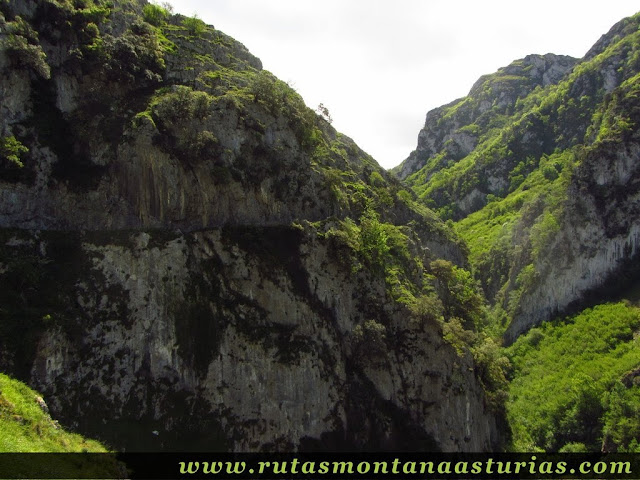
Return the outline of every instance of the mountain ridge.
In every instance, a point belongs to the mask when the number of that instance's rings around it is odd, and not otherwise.
[[[602,200],[598,200],[600,211],[575,203],[591,197],[593,190],[574,185],[586,170],[585,160],[605,154],[612,164],[609,168],[626,170],[626,181],[634,177],[630,163],[633,155],[635,115],[632,98],[638,70],[637,31],[639,15],[622,20],[603,36],[582,60],[565,64],[565,69],[552,79],[557,83],[531,88],[519,77],[508,79],[517,86],[505,103],[503,90],[491,91],[491,107],[485,120],[479,115],[469,115],[471,105],[482,106],[480,87],[490,82],[499,83],[513,64],[479,80],[469,96],[442,108],[441,119],[457,117],[458,121],[428,121],[419,138],[443,138],[449,142],[431,143],[441,148],[438,152],[429,148],[427,140],[419,140],[418,149],[398,171],[427,205],[438,210],[441,217],[457,221],[458,230],[471,246],[471,261],[490,303],[497,311],[502,323],[511,323],[506,335],[509,342],[526,329],[578,305],[589,291],[599,288],[613,277],[622,260],[595,260],[607,256],[606,248],[621,248],[627,252],[621,256],[629,261],[635,254],[634,234],[619,217],[617,234],[622,236],[614,241],[610,232],[589,241],[573,227],[571,217],[578,212],[592,211],[591,217],[579,216],[588,224],[593,224],[594,233],[600,229],[596,224],[602,216]],[[576,249],[591,245],[591,253],[584,259],[580,273],[574,270],[573,260],[566,260],[562,268],[545,260],[542,250],[552,241],[558,241],[558,246],[577,243]],[[624,118],[625,126],[604,129],[603,116],[613,98],[622,98],[622,92],[630,98],[625,112],[618,110],[618,117],[607,116],[614,123]],[[634,203],[633,189],[628,187],[629,195],[618,194],[616,207],[608,207],[608,212]],[[419,171],[408,176],[407,165],[421,154],[427,157]],[[582,254],[565,249],[559,259],[581,259]],[[613,160],[616,143],[628,150],[626,156]],[[466,138],[470,148],[455,150],[461,145],[460,138]],[[593,183],[603,185],[610,181],[604,175]],[[551,278],[565,279],[561,288]],[[626,128],[627,136],[622,139],[620,128]],[[606,246],[612,241],[619,243],[620,247]],[[506,242],[521,246],[518,252]],[[605,137],[612,139],[604,149]]]
[[[481,76],[473,85],[467,97],[460,98],[429,112],[425,124],[418,137],[418,148],[401,164],[390,170],[401,179],[405,179],[419,170],[419,164],[445,147],[445,143],[453,141],[454,148],[447,152],[455,161],[469,154],[477,144],[477,137],[480,132],[472,132],[465,128],[477,123],[483,124],[483,118],[491,108],[495,108],[494,114],[506,114],[515,104],[518,99],[525,96],[537,86],[545,86],[558,81],[578,62],[571,57],[552,54],[540,55],[533,54],[513,62],[509,65],[500,69],[496,73]],[[429,133],[441,130],[441,124],[450,119],[452,130],[457,130],[458,138],[451,133],[441,138],[432,138]]]

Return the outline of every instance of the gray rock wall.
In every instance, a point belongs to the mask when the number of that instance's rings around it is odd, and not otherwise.
[[[590,153],[577,169],[571,183],[561,227],[547,253],[535,266],[539,276],[535,286],[526,292],[520,302],[520,308],[505,335],[508,342],[514,341],[518,335],[541,322],[573,307],[590,303],[589,295],[604,289],[623,291],[630,286],[636,276],[634,272],[640,243],[640,226],[636,220],[640,214],[640,194],[635,180],[639,174],[640,148],[636,142],[616,144],[606,144]]]
[[[406,311],[385,300],[385,281],[363,271],[355,274],[334,260],[339,252],[307,226],[305,230],[278,227],[214,229],[186,235],[165,232],[93,233],[68,239],[69,259],[56,258],[66,272],[50,271],[46,281],[57,282],[58,302],[47,300],[48,318],[42,321],[30,371],[31,383],[43,392],[52,411],[61,421],[106,440],[117,448],[138,449],[194,447],[207,449],[226,448],[244,451],[299,448],[430,449],[473,451],[492,450],[499,442],[493,417],[485,408],[484,394],[469,357],[461,357],[442,338],[438,324],[412,324]],[[36,239],[20,231],[3,243],[15,253],[37,252],[44,264],[62,248],[44,232]],[[386,327],[384,347],[358,344],[352,331],[371,317]]]

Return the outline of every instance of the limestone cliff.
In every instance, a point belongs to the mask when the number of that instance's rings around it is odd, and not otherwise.
[[[390,449],[490,450],[498,447],[504,436],[496,427],[500,417],[484,392],[489,383],[470,355],[443,340],[443,316],[460,307],[446,289],[445,274],[466,266],[465,252],[453,232],[346,137],[310,109],[290,87],[267,72],[241,44],[195,18],[182,17],[145,2],[27,0],[0,3],[0,161],[0,281],[2,293],[0,367],[39,388],[60,421],[106,441],[115,448],[193,450]],[[430,299],[433,311],[415,315],[411,307],[421,296]],[[444,270],[431,267],[436,259],[451,261]]]
[[[3,363],[24,374],[42,390],[60,420],[84,432],[90,432],[121,448],[272,450],[309,449],[404,449],[483,450],[494,448],[498,438],[492,418],[485,413],[483,390],[474,376],[471,358],[458,356],[444,340],[437,324],[411,322],[404,308],[387,300],[385,280],[364,271],[355,274],[337,259],[349,256],[347,247],[318,237],[312,227],[228,227],[184,234],[169,232],[28,233],[20,231],[4,238],[5,255],[21,259],[36,257],[42,277],[39,292],[25,285],[25,296],[32,310],[52,312],[34,319],[27,312],[9,325],[13,340]],[[384,326],[382,339],[362,340],[353,329],[371,319]],[[26,322],[32,323],[28,339],[19,339]]]
[[[611,121],[630,122],[623,127],[619,125],[603,139],[581,155],[581,163],[576,167],[569,185],[566,202],[557,231],[535,263],[536,279],[520,300],[519,310],[506,333],[510,342],[533,324],[574,307],[591,304],[599,298],[608,298],[628,289],[637,282],[637,268],[640,233],[637,220],[640,216],[638,188],[640,173],[637,166],[640,155],[639,129],[640,123],[640,104],[637,99],[640,86],[637,77],[615,89],[603,115]]]

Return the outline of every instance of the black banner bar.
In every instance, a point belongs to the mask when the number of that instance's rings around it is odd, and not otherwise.
[[[158,479],[226,479],[235,480],[270,479],[276,480],[317,479],[337,480],[410,479],[577,479],[640,479],[640,454],[617,454],[473,453],[340,453],[129,453],[107,454],[79,453],[0,453],[0,479]]]

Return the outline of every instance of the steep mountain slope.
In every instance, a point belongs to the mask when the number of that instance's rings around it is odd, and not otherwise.
[[[530,55],[507,66],[495,73],[481,77],[472,87],[468,96],[454,101],[449,104],[430,111],[427,115],[424,128],[419,133],[417,147],[406,160],[392,170],[401,179],[408,179],[409,183],[416,186],[424,184],[437,172],[450,166],[470,154],[482,141],[505,125],[518,106],[518,102],[538,88],[556,84],[578,61],[570,56],[546,55]],[[415,172],[420,172],[419,176],[411,177]]]
[[[0,367],[44,392],[55,415],[64,423],[109,442],[114,448],[199,450],[396,449],[490,450],[499,447],[504,375],[495,360],[498,348],[481,336],[458,338],[484,321],[481,299],[465,266],[465,252],[454,233],[346,137],[308,107],[290,87],[267,72],[241,44],[195,18],[178,16],[145,1],[18,0],[0,3],[0,226],[0,297]]]
[[[640,85],[640,15],[635,15],[614,26],[580,61],[551,55],[528,57],[480,80],[465,98],[429,114],[416,150],[397,170],[428,205],[437,209],[441,217],[456,220],[458,231],[469,244],[471,262],[509,342],[531,327],[560,313],[600,299],[634,279],[638,237],[637,226],[638,132],[638,89]]]

